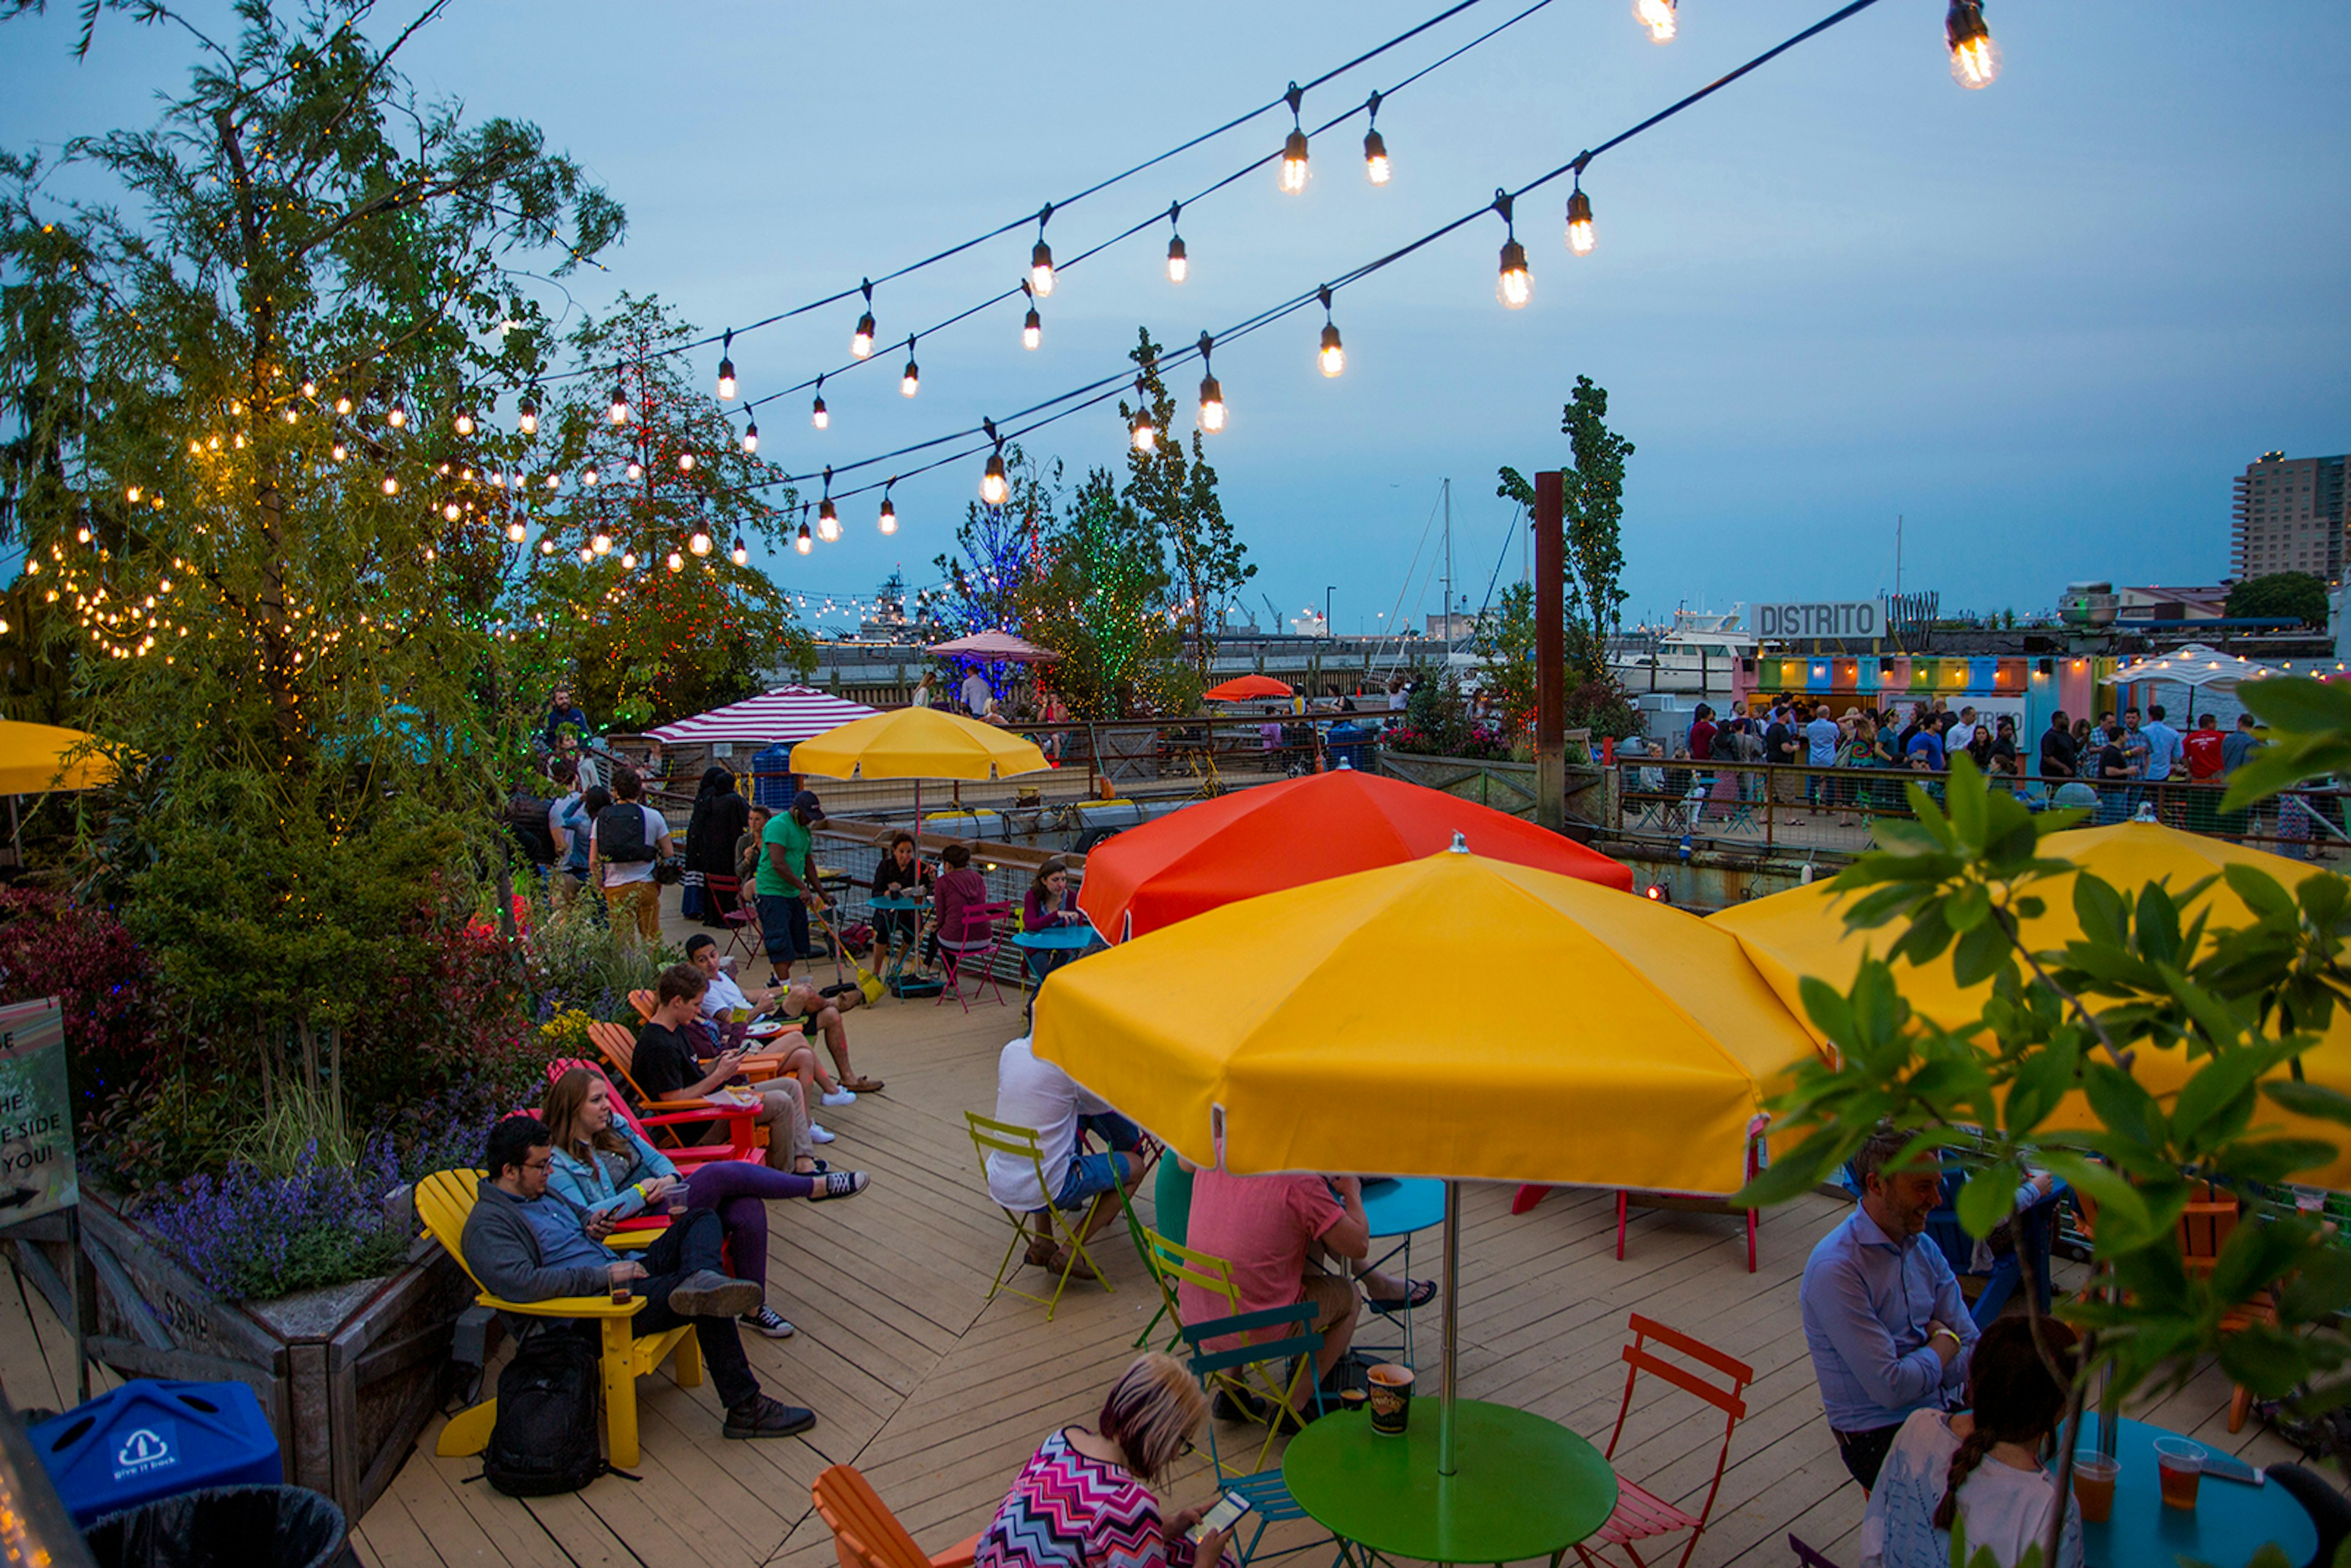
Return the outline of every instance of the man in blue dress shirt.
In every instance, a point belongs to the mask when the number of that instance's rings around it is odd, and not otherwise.
[[[1925,1237],[1928,1216],[1940,1202],[1940,1172],[1930,1159],[1896,1172],[1886,1169],[1907,1143],[1906,1134],[1886,1129],[1872,1137],[1852,1161],[1860,1198],[1854,1214],[1815,1245],[1799,1289],[1802,1322],[1828,1421],[1848,1469],[1865,1490],[1872,1488],[1895,1435],[1912,1410],[1952,1408],[1962,1397],[1977,1331],[1950,1266],[1939,1248]]]

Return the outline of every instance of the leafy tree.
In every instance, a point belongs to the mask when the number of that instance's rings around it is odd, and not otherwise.
[[[2091,1288],[2056,1310],[2084,1333],[2072,1413],[2103,1375],[2110,1408],[2149,1382],[2184,1383],[2204,1355],[2252,1392],[2322,1410],[2351,1400],[2351,1344],[2335,1315],[2351,1304],[2351,1256],[2270,1186],[2333,1160],[2335,1145],[2280,1129],[2263,1112],[2351,1125],[2351,1096],[2302,1080],[2298,1059],[2318,1042],[2350,980],[2351,881],[2319,872],[2291,890],[2246,864],[2187,886],[2116,887],[2043,852],[2043,837],[2078,820],[2075,810],[2033,813],[1956,757],[1945,808],[1911,784],[1912,822],[1879,820],[1876,845],[1836,879],[1849,925],[1890,931],[1883,956],[1866,956],[1847,993],[1810,977],[1801,982],[1805,1010],[1840,1053],[1835,1066],[1807,1062],[1772,1106],[1805,1133],[1740,1200],[1781,1201],[1831,1176],[1883,1122],[1913,1134],[1897,1165],[1941,1152],[1969,1170],[1956,1208],[1968,1232],[1981,1239],[2014,1213],[2028,1159],[2060,1176],[2098,1204]],[[2303,682],[2250,684],[2246,701],[2312,724],[2305,757],[2351,754],[2351,696]],[[2235,1227],[2209,1275],[2185,1268],[2177,1220],[2205,1181],[2243,1201],[2258,1221]],[[1980,1016],[1964,1021],[1921,1018],[1902,997],[1902,977],[1946,962],[1961,988],[1989,986]],[[2034,950],[2023,937],[2056,878],[2068,876],[2078,934],[2055,950]],[[2274,1320],[2224,1334],[2223,1316],[2258,1298],[2274,1303]],[[2142,1079],[2149,1059],[2179,1053],[2178,1090],[2157,1093]],[[2246,923],[2226,927],[2212,913],[2224,885]],[[2067,1489],[2071,1449],[2059,1455],[2058,1492]],[[2270,786],[2259,778],[2231,790],[2250,798]],[[2054,1562],[2056,1518],[2043,1556]]]
[[[116,898],[198,1034],[216,1039],[265,1083],[332,1087],[339,1030],[389,995],[386,929],[438,931],[465,919],[520,716],[491,621],[514,561],[485,472],[522,465],[519,438],[489,426],[498,395],[539,375],[549,332],[514,267],[567,273],[621,235],[621,210],[530,126],[423,102],[357,26],[363,0],[328,0],[292,18],[249,0],[227,45],[152,0],[122,0],[141,20],[176,23],[201,57],[152,126],[69,142],[54,165],[31,153],[0,159],[0,402],[16,434],[5,450],[5,531],[24,548],[59,653],[77,655],[85,721],[120,752],[125,782],[85,800],[82,876]],[[59,174],[87,199],[57,194]]]
[[[1056,525],[1061,498],[1062,467],[1058,460],[1044,469],[1016,443],[1004,447],[1008,492],[1000,507],[971,502],[956,535],[956,550],[934,558],[945,583],[925,603],[954,637],[994,630],[1027,636],[1047,558],[1045,538]],[[996,690],[1006,690],[1019,667],[966,657],[946,661],[956,672],[981,669]]]
[[[1123,719],[1146,710],[1186,712],[1196,699],[1197,679],[1183,660],[1182,642],[1167,606],[1168,578],[1156,534],[1118,496],[1106,469],[1090,472],[1048,543],[1046,565],[1031,613],[1031,629],[1039,640],[1061,654],[1050,678],[1077,717],[1088,720]]]
[[[517,473],[509,488],[538,512],[541,533],[516,616],[549,683],[569,677],[584,708],[632,729],[690,715],[758,693],[762,672],[781,664],[813,669],[813,644],[785,594],[757,561],[790,543],[784,521],[798,498],[768,462],[742,447],[740,433],[708,395],[686,383],[685,360],[669,350],[695,338],[695,329],[655,299],[622,297],[610,318],[583,322],[569,340],[575,357],[592,372],[566,383],[559,402],[541,414],[547,475]],[[610,419],[614,390],[626,392],[629,418],[620,424]]]
[[[2325,625],[2330,611],[2324,583],[2307,572],[2285,571],[2246,580],[2232,586],[2225,602],[2225,614],[2230,617],[2292,619],[2304,625]]]
[[[1622,498],[1625,465],[1635,446],[1606,426],[1607,392],[1580,374],[1562,415],[1562,433],[1569,436],[1575,466],[1563,471],[1564,590],[1567,595],[1567,657],[1571,671],[1585,682],[1607,679],[1606,637],[1618,627],[1625,594],[1619,585],[1623,566],[1621,546]],[[1518,470],[1505,465],[1499,472],[1498,496],[1520,503],[1531,516],[1535,499],[1533,486]]]
[[[1204,685],[1214,655],[1217,633],[1234,594],[1258,571],[1221,508],[1215,469],[1207,462],[1201,432],[1193,431],[1188,450],[1172,430],[1176,406],[1157,370],[1160,347],[1140,328],[1137,349],[1129,355],[1138,367],[1136,400],[1118,403],[1122,423],[1132,433],[1138,414],[1148,414],[1153,434],[1148,448],[1128,443],[1128,478],[1121,492],[1123,500],[1164,538],[1179,622],[1184,625],[1195,671]]]

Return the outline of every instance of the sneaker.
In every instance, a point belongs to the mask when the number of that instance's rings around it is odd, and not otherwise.
[[[811,1123],[809,1134],[811,1143],[819,1145],[827,1145],[836,1141],[836,1135],[820,1124]]]
[[[827,1108],[835,1108],[853,1104],[859,1096],[853,1092],[840,1088],[820,1094],[820,1104]]]
[[[817,1420],[813,1412],[804,1407],[790,1406],[761,1394],[728,1410],[722,1435],[730,1439],[788,1437],[810,1429]]]
[[[817,1183],[810,1197],[811,1201],[820,1201],[853,1196],[863,1191],[870,1184],[870,1175],[862,1171],[826,1171],[815,1178]]]
[[[793,1324],[784,1319],[770,1307],[763,1304],[757,1312],[743,1314],[739,1321],[753,1331],[771,1339],[783,1339],[791,1337],[796,1332]]]
[[[758,1310],[762,1303],[763,1288],[753,1281],[732,1279],[710,1270],[700,1270],[683,1278],[672,1290],[667,1300],[670,1310],[680,1317],[739,1317]]]

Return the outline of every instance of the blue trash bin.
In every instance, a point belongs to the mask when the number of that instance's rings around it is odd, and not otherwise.
[[[791,747],[779,743],[764,748],[756,753],[752,760],[753,784],[753,803],[775,810],[788,810],[799,789],[799,779],[790,771]]]
[[[238,1485],[279,1485],[283,1480],[278,1445],[251,1387],[243,1383],[140,1380],[27,1429],[27,1436],[77,1525],[158,1499],[203,1489]]]
[[[1361,772],[1365,766],[1368,732],[1351,722],[1342,721],[1332,726],[1327,733],[1326,743],[1331,768],[1343,767]]]

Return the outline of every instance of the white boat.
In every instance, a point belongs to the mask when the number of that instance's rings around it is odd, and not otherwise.
[[[1676,692],[1710,698],[1729,696],[1740,660],[1755,657],[1760,639],[1741,627],[1743,602],[1726,613],[1677,610],[1670,625],[1623,633],[1610,640],[1609,664],[1621,682],[1632,692]]]

